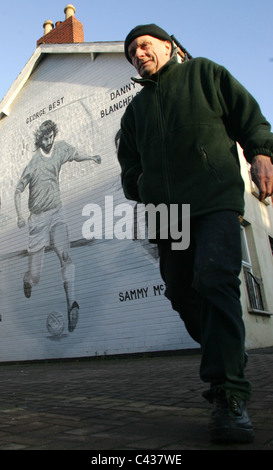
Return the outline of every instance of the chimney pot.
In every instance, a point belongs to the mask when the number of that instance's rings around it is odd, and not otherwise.
[[[74,16],[76,10],[74,6],[71,4],[69,4],[65,7],[64,12],[66,15],[66,19],[67,19],[72,16]]]
[[[44,31],[44,35],[48,34],[54,27],[54,23],[50,20],[46,20],[43,25]]]

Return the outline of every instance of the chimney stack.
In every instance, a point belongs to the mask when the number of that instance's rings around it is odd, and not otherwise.
[[[84,36],[83,27],[82,23],[78,21],[75,17],[75,13],[76,9],[72,4],[68,4],[64,9],[65,17],[65,21],[57,21],[54,29],[54,25],[52,21],[48,20],[44,22],[44,35],[37,42],[37,47],[41,44],[61,44],[65,43],[69,44],[74,43],[80,43],[84,42]]]

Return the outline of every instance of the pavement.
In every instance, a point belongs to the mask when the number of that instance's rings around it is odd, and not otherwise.
[[[248,411],[255,430],[255,441],[251,444],[239,444],[219,445],[209,442],[208,421],[212,406],[201,396],[206,387],[199,378],[200,352],[195,351],[157,355],[59,361],[35,363],[0,364],[0,450],[74,450],[89,451],[88,456],[97,455],[94,451],[99,451],[101,457],[109,450],[113,456],[118,451],[120,456],[128,450],[137,454],[151,451],[157,454],[180,453],[187,450],[273,450],[273,348],[249,351],[249,357],[246,374],[253,386],[253,399],[249,402]]]

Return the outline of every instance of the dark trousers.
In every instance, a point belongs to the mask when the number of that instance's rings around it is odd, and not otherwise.
[[[211,384],[209,391],[203,395],[210,401],[217,390],[224,390],[243,399],[248,400],[251,395],[251,386],[244,376],[245,350],[245,330],[242,318],[242,311],[240,299],[240,282],[239,277],[242,259],[241,250],[240,225],[237,213],[232,211],[221,211],[191,219],[191,241],[188,250],[172,250],[171,241],[163,240],[158,243],[161,275],[166,285],[166,297],[171,301],[173,309],[178,311],[189,333],[193,339],[201,344],[202,358],[200,368],[200,376],[203,381]]]

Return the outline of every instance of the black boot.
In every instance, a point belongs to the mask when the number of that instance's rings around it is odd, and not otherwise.
[[[31,296],[32,288],[31,284],[25,281],[24,282],[23,287],[24,290],[24,294],[26,298],[30,298]]]
[[[79,306],[77,302],[75,300],[70,308],[68,308],[68,328],[69,332],[73,332],[76,327],[78,321],[79,315]]]
[[[245,402],[237,397],[234,396],[228,397],[224,391],[217,393],[213,400],[213,409],[210,422],[210,433],[211,441],[216,442],[227,442],[248,443],[252,442],[254,438],[254,434],[251,422],[248,416]]]

